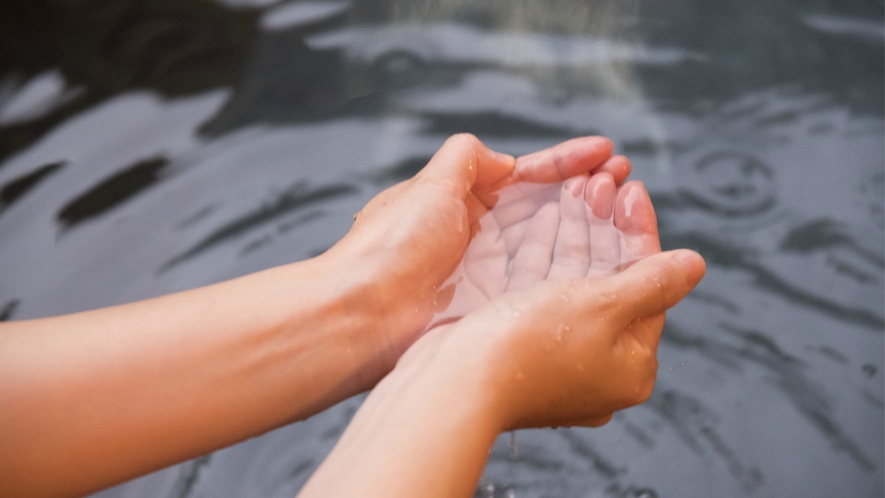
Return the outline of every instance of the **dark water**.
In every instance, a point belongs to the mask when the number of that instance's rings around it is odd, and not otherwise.
[[[477,496],[560,497],[883,497],[883,369],[885,361],[883,254],[885,39],[882,2],[854,0],[646,0],[634,2],[423,1],[125,0],[5,0],[0,11],[0,319],[25,319],[106,306],[207,284],[321,253],[347,231],[355,211],[382,188],[414,174],[450,133],[470,131],[498,149],[520,155],[589,132],[609,135],[634,162],[634,176],[646,182],[658,209],[665,248],[692,247],[705,254],[710,271],[696,292],[671,312],[660,352],[659,382],[649,403],[620,413],[605,428],[521,431],[514,446],[505,434],[495,446]],[[109,497],[292,497],[331,448],[361,400],[354,398],[312,419],[100,493]]]

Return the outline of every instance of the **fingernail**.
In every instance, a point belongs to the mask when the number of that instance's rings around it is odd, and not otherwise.
[[[696,252],[686,249],[681,249],[674,252],[674,256],[677,261],[684,265],[693,265],[699,256]]]
[[[570,192],[573,196],[577,197],[583,193],[582,180],[585,178],[581,176],[576,176],[578,177],[573,177],[567,180],[564,185],[564,188]]]
[[[705,263],[701,255],[694,251],[686,249],[680,249],[675,252],[674,257],[688,272],[687,279],[692,285],[696,285],[701,279],[705,272]]]
[[[509,154],[504,153],[496,152],[496,156],[501,160],[510,163],[515,163],[516,160],[515,157]]]
[[[501,162],[506,163],[509,167],[513,168],[515,166],[516,160],[514,156],[508,154],[495,151],[489,149],[489,151],[495,160]]]

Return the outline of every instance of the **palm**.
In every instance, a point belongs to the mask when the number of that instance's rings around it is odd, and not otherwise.
[[[462,135],[451,138],[418,175],[379,194],[357,216],[352,231],[329,253],[342,253],[340,259],[359,262],[359,270],[371,289],[372,308],[385,311],[377,322],[383,341],[389,343],[390,357],[395,358],[414,341],[436,313],[442,311],[450,301],[452,286],[443,285],[461,263],[477,227],[490,227],[479,231],[481,240],[497,231],[502,235],[507,256],[514,256],[538,206],[537,202],[552,190],[545,185],[592,171],[607,171],[620,182],[629,174],[630,164],[623,156],[611,156],[611,142],[601,137],[588,137],[572,140],[542,151],[507,162],[472,137]],[[471,274],[484,274],[486,266],[494,261],[497,249],[493,240],[473,245],[468,263],[483,261]],[[493,278],[475,277],[473,291],[501,280]],[[494,217],[485,217],[491,206],[496,206]],[[480,249],[488,253],[480,257],[474,253]],[[488,295],[496,295],[495,288],[488,288]],[[499,224],[497,230],[491,223]]]
[[[557,184],[543,185],[519,184],[499,192],[499,202],[476,222],[477,232],[466,251],[463,260],[443,287],[441,294],[453,296],[445,310],[435,316],[431,327],[463,316],[503,293],[521,290],[545,279],[579,278],[609,274],[643,256],[659,251],[653,209],[646,195],[632,195],[626,191],[642,187],[635,183],[619,192],[612,175],[600,173],[588,178],[583,175]]]

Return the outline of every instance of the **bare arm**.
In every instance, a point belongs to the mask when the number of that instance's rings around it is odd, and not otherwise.
[[[375,322],[382,317],[373,312],[365,290],[349,281],[332,262],[319,258],[204,288],[132,304],[56,318],[0,325],[0,492],[4,496],[78,495],[228,445],[312,414],[344,398],[372,387],[391,365],[376,341]]]
[[[470,240],[471,192],[493,192],[498,185],[533,179],[550,181],[598,168],[629,172],[622,159],[610,158],[611,143],[601,138],[580,139],[514,164],[514,158],[491,152],[472,136],[450,138],[419,176],[381,193],[363,209],[350,233],[326,254],[312,260],[283,266],[220,284],[142,302],[56,318],[0,324],[0,496],[78,496],[251,437],[322,410],[377,383],[418,336],[433,314],[434,288],[453,270]]]

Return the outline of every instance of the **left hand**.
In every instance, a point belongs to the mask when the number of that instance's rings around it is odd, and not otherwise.
[[[600,255],[607,274],[594,275],[593,229],[567,197],[583,183],[591,183],[582,192],[602,194],[588,198],[587,209],[594,212],[607,203],[595,200],[612,198],[604,175],[598,180],[577,180],[564,188],[558,234],[540,234],[532,264],[521,269],[525,286],[509,289],[457,322],[432,329],[401,358],[396,370],[414,374],[423,370],[471,372],[464,390],[473,382],[494,407],[488,412],[494,415],[501,430],[556,425],[600,426],[610,420],[613,412],[644,401],[651,394],[657,369],[656,352],[664,322],[664,311],[678,302],[703,277],[703,260],[689,251],[660,254],[654,211],[643,185],[634,181],[618,189],[614,209],[614,226],[625,235],[618,245],[605,244]],[[612,275],[610,257],[616,255],[622,263],[638,262]],[[546,272],[535,262],[551,261]]]

